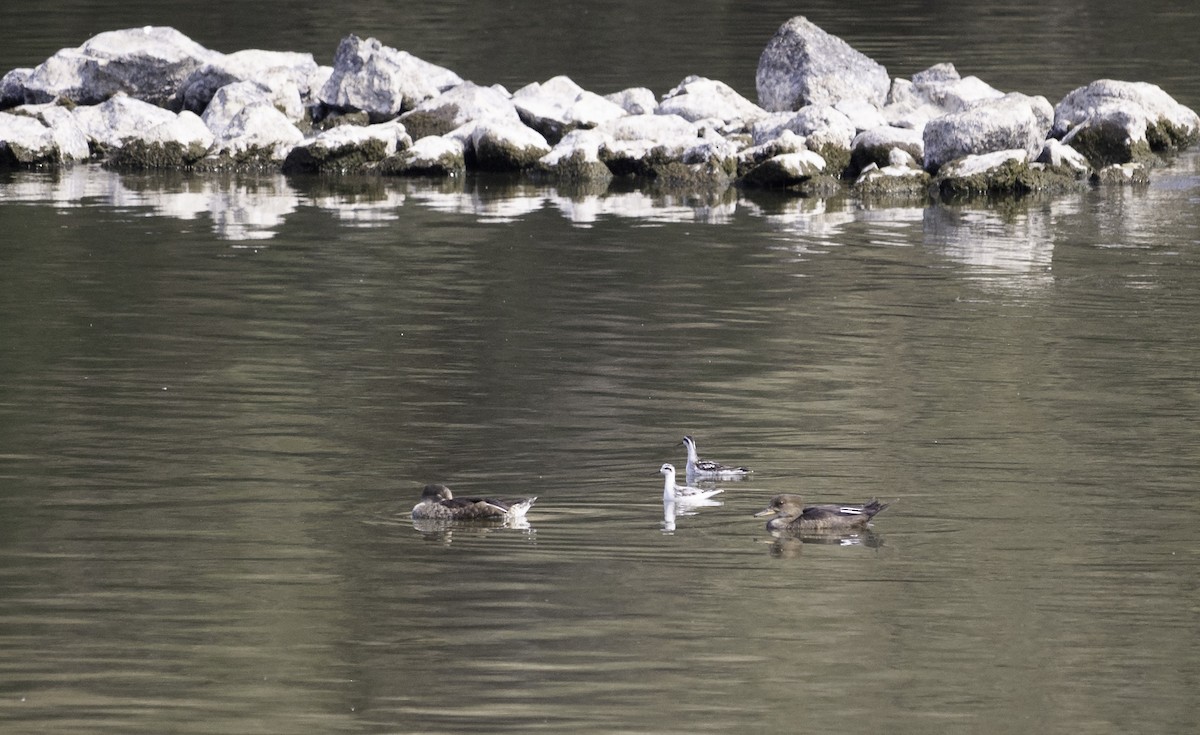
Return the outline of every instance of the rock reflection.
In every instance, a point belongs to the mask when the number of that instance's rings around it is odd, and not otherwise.
[[[1069,212],[1055,212],[1053,207],[1070,207],[1069,201],[1056,203],[1046,210],[1030,207],[1015,211],[980,209],[963,209],[946,206],[933,206],[924,210],[924,233],[926,242],[939,248],[948,258],[975,268],[980,276],[1007,286],[1042,287],[1052,285],[1051,267],[1054,243],[1054,221]]]
[[[805,544],[814,544],[840,546],[846,547],[851,546],[876,549],[883,545],[883,538],[871,529],[852,532],[813,531],[797,532],[772,532],[769,551],[771,556],[779,558],[793,558],[799,556]]]

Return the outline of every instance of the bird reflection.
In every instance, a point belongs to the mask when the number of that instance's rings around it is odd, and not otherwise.
[[[793,558],[799,556],[804,544],[815,544],[845,546],[859,546],[875,549],[883,546],[883,537],[871,530],[867,529],[852,532],[820,531],[791,532],[781,531],[771,532],[769,555],[779,558]]]
[[[663,520],[662,525],[663,533],[669,535],[674,533],[676,529],[676,517],[681,516],[690,516],[697,515],[695,508],[723,506],[722,502],[707,498],[685,502],[679,502],[669,499],[664,499],[663,506]]]
[[[493,533],[514,530],[532,536],[535,532],[527,518],[519,518],[501,522],[478,521],[474,522],[453,521],[444,519],[413,519],[412,524],[414,529],[422,534],[424,540],[449,545],[456,538],[481,538]]]

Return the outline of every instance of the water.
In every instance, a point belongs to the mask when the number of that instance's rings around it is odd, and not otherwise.
[[[99,170],[0,174],[0,728],[5,732],[678,732],[1185,731],[1195,728],[1197,569],[1200,258],[1200,157],[1193,150],[1143,188],[950,207],[725,195],[702,201],[635,192],[590,196],[484,178],[446,184],[256,177],[119,176]],[[1027,56],[1029,16],[979,11],[1003,40],[1014,69],[1053,67],[1052,79],[1090,81],[1102,60],[1077,49],[1098,33],[1188,45],[1150,13],[1145,31],[1115,25],[1122,10],[1090,4],[1071,42]],[[743,11],[700,5],[693,33],[729,40],[711,48],[659,43],[637,62],[672,80],[681,57],[719,70],[749,64],[788,10]],[[799,492],[816,502],[893,500],[870,534],[835,545],[772,537],[752,515],[776,492]],[[527,529],[416,530],[406,514],[430,480],[469,494],[538,495]],[[750,481],[725,483],[721,507],[701,508],[664,529],[659,464],[683,464],[682,435],[696,435],[703,455],[756,469]],[[963,59],[961,44],[912,8],[839,17],[896,59],[906,54],[879,29],[905,29],[930,62]],[[194,38],[228,24],[230,46],[331,47],[351,23],[316,23],[310,8],[275,45],[253,40],[254,17],[208,13]],[[453,5],[420,12],[423,43],[479,65],[457,36],[497,15]],[[100,4],[83,33],[41,14],[15,45],[74,46],[90,33],[135,22]],[[497,73],[547,78],[596,52],[498,56]],[[639,77],[623,60],[589,80]],[[395,37],[419,33],[377,7]],[[1160,81],[1195,107],[1197,87]],[[620,45],[617,11],[596,23]],[[1128,62],[1175,69],[1172,53]],[[646,30],[667,24],[671,9],[652,11]]]

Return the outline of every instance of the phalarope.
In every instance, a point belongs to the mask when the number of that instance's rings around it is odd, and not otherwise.
[[[743,478],[752,472],[748,467],[740,467],[727,466],[711,460],[703,459],[698,456],[697,447],[694,438],[689,435],[683,437],[682,443],[686,447],[688,455],[686,470],[686,477],[690,481],[694,478],[723,479],[738,479]]]
[[[867,527],[872,517],[886,509],[890,504],[872,500],[864,505],[846,504],[836,504],[804,506],[800,495],[782,494],[772,498],[768,507],[754,514],[756,517],[775,515],[766,525],[767,529],[773,531],[818,531]]]
[[[711,497],[722,492],[721,488],[707,489],[677,485],[675,481],[676,475],[676,468],[671,464],[667,463],[662,465],[659,472],[665,476],[663,499],[664,504],[675,503],[680,505],[699,504],[708,501]]]
[[[412,509],[412,519],[417,520],[512,521],[522,520],[537,497],[524,498],[518,501],[506,501],[489,498],[455,498],[449,488],[440,484],[429,484],[424,487],[420,502]]]

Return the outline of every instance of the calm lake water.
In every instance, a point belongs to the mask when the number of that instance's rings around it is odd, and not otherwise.
[[[702,201],[628,190],[594,197],[480,177],[438,185],[379,180],[115,174],[94,168],[0,174],[0,723],[3,733],[581,732],[1176,732],[1193,730],[1200,673],[1200,436],[1200,153],[1192,150],[1142,188],[957,206],[719,195]],[[643,84],[660,93],[690,72],[726,80],[752,98],[754,65],[767,37],[798,8],[787,3],[567,6],[441,4],[413,11],[387,3],[300,9],[274,2],[162,10],[157,4],[102,2],[15,11],[21,32],[0,48],[0,68],[32,64],[103,29],[167,22],[217,50],[261,47],[311,51],[326,64],[342,34],[374,35],[480,81],[516,86],[564,72],[597,92]],[[1102,76],[1157,82],[1183,103],[1200,108],[1195,10],[1164,3],[981,4],[817,2],[803,12],[903,76],[945,60],[997,86],[1051,97]],[[770,535],[752,514],[782,491],[820,502],[890,500],[871,533],[825,543]],[[465,494],[538,495],[528,528],[416,529],[407,516],[425,482],[443,482]],[[664,525],[659,464],[684,461],[680,438],[690,432],[706,456],[755,468],[751,480],[723,484],[722,502]]]

